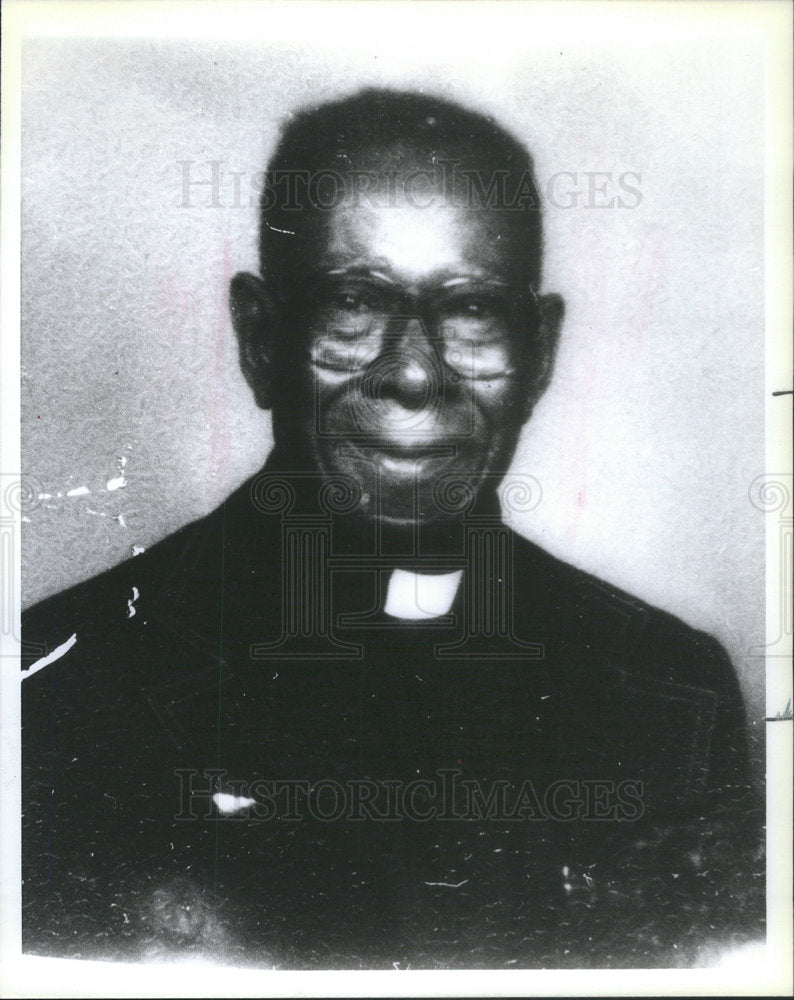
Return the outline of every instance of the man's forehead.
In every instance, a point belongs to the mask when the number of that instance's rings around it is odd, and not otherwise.
[[[340,170],[364,171],[377,176],[408,174],[434,165],[441,161],[459,161],[471,153],[464,145],[442,139],[434,141],[403,129],[399,134],[379,135],[376,139],[363,139],[359,136],[349,141],[344,134],[337,135],[335,147],[326,149],[325,154],[321,159],[333,159]]]
[[[430,278],[445,278],[454,276],[487,277],[514,280],[516,269],[524,270],[516,242],[516,220],[499,209],[472,208],[436,184],[414,189],[396,184],[388,190],[380,189],[375,198],[355,191],[326,211],[314,215],[316,227],[312,241],[314,264],[319,269],[351,268],[358,267],[382,270],[398,279],[412,282]]]

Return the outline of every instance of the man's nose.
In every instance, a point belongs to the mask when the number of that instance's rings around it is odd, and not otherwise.
[[[422,320],[416,316],[411,318],[390,320],[385,333],[383,348],[379,356],[370,366],[364,379],[363,391],[372,398],[391,400],[408,409],[417,410],[432,408],[438,401],[442,377],[440,361],[432,345]]]

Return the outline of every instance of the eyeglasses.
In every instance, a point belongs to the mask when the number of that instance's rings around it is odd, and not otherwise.
[[[389,350],[405,350],[405,330],[419,321],[427,339],[445,364],[466,379],[488,379],[512,373],[523,340],[539,325],[540,313],[536,295],[531,288],[521,290],[494,280],[454,279],[417,294],[379,276],[331,273],[316,276],[301,296],[300,310],[310,339],[310,354],[314,364],[329,371],[354,373],[363,370]]]

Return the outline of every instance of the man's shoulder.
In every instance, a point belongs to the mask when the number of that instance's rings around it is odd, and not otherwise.
[[[517,581],[517,616],[529,621],[547,620],[538,633],[549,640],[548,660],[555,660],[555,650],[563,651],[556,661],[571,665],[569,691],[572,703],[583,706],[578,718],[587,737],[584,744],[596,746],[602,738],[618,740],[622,752],[635,745],[648,758],[641,769],[647,778],[656,773],[662,789],[666,787],[665,771],[679,769],[681,789],[747,789],[746,717],[738,678],[725,649],[716,638],[660,608],[596,576],[559,559],[525,539],[515,539],[514,577]]]
[[[733,671],[724,648],[712,635],[687,623],[672,613],[552,554],[526,538],[515,534],[514,539],[514,576],[518,613],[523,605],[528,611],[539,605],[546,618],[568,643],[598,653],[600,661],[636,678],[658,683],[680,684],[711,689],[735,686]]]
[[[657,625],[679,632],[694,634],[696,630],[672,614],[612,583],[555,555],[526,537],[511,531],[514,557],[514,585],[519,592],[532,591],[533,596],[539,596],[562,611],[571,606],[598,618],[605,624],[619,621],[627,623],[651,619]]]
[[[98,574],[42,599],[22,613],[22,665],[26,668],[57,651],[75,635],[87,636],[114,632],[124,623],[144,613],[145,609],[159,606],[164,609],[191,571],[191,563],[197,563],[212,547],[212,540],[222,533],[223,505],[204,517],[190,522],[145,550]]]

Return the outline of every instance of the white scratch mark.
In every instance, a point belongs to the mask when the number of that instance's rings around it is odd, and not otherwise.
[[[61,658],[74,646],[77,640],[77,635],[75,632],[72,636],[45,656],[36,661],[28,668],[22,671],[22,679],[29,677],[40,670]]]
[[[436,882],[424,882],[428,886],[438,886],[445,887],[456,888],[460,887],[465,884],[470,880],[465,879],[458,883]]]
[[[24,523],[31,523],[31,518],[26,515],[22,515],[21,520]]]
[[[119,459],[119,465],[120,475],[107,481],[106,488],[109,491],[114,491],[118,489],[126,487],[129,484],[124,475],[124,470],[127,463],[127,457],[122,455]]]
[[[121,514],[116,515],[114,519],[120,526],[126,528],[127,526],[123,514],[119,513]]]
[[[283,229],[273,226],[266,222],[267,227],[272,231],[278,232],[282,234],[289,235],[295,235],[294,231]]]
[[[235,796],[229,793],[219,793],[214,794],[212,798],[221,813],[228,814],[234,813],[250,807],[256,803],[255,799],[242,796]]]
[[[139,555],[146,551],[145,547],[140,545],[132,545],[132,556],[134,557]]]
[[[40,493],[39,492],[38,497],[39,500],[43,500],[52,499],[52,494],[48,493]]]
[[[133,586],[132,589],[132,598],[127,600],[127,619],[131,618],[136,614],[136,610],[134,606],[135,601],[140,597],[140,593],[137,587]]]
[[[72,497],[85,495],[89,495],[91,491],[87,486],[82,486],[69,490],[66,494],[67,497]]]

